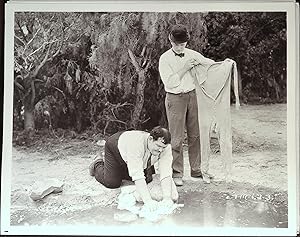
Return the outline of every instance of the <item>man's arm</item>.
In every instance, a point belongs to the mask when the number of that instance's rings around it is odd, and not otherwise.
[[[173,180],[172,180],[171,176],[169,176],[161,180],[161,186],[163,195],[163,199],[161,203],[165,208],[172,208],[174,204],[174,201],[178,201],[174,199],[176,197],[172,197],[172,193],[178,192],[176,190],[172,190],[173,185],[172,184]],[[178,193],[177,196],[176,198],[178,198]]]
[[[205,65],[210,64],[208,65],[215,63],[215,61],[209,58],[204,57],[203,55],[198,52],[194,51],[194,57],[197,63],[196,65],[199,64],[203,64]]]
[[[190,60],[186,61],[185,66],[184,64],[183,68],[178,71],[177,72],[178,75],[180,79],[181,80],[186,73],[192,68],[196,65],[197,61],[196,63],[196,60],[192,59],[188,59]]]
[[[183,77],[190,69],[196,65],[196,63],[195,59],[191,59],[186,62],[183,67],[175,71],[173,71],[169,64],[164,58],[160,58],[159,63],[159,72],[162,80],[164,84],[167,88],[175,88],[179,86]]]
[[[146,183],[145,179],[137,179],[139,180],[135,180],[136,191],[138,192],[142,200],[145,204],[151,200],[152,200],[151,196]]]
[[[163,199],[172,199],[172,181],[170,176],[166,177],[161,180],[161,186],[163,195]]]
[[[163,195],[163,201],[165,205],[170,207],[170,206],[174,204],[173,199],[175,195],[174,194],[178,192],[176,191],[178,190],[173,190],[173,185],[175,189],[176,189],[176,187],[173,182],[172,177],[172,161],[173,159],[171,145],[169,144],[161,154],[160,156],[159,163],[159,167],[160,177],[161,187]]]
[[[136,190],[140,196],[145,206],[151,211],[153,211],[157,209],[158,205],[157,201],[153,200],[151,196],[147,185],[145,179],[139,179],[135,181]]]

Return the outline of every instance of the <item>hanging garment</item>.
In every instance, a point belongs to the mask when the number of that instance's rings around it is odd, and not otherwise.
[[[198,107],[198,116],[200,132],[201,160],[201,170],[204,175],[209,173],[209,162],[210,142],[211,132],[214,127],[217,131],[223,165],[225,169],[225,173],[227,181],[231,181],[232,163],[232,135],[231,126],[230,103],[230,97],[231,81],[232,75],[234,82],[234,90],[236,101],[236,108],[238,109],[240,105],[238,91],[238,83],[236,62],[230,59],[226,59],[223,61],[214,63],[207,65],[199,65],[193,68],[192,72],[195,78],[196,91]]]

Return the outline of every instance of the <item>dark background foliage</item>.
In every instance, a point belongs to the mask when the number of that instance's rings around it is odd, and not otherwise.
[[[14,130],[24,130],[30,133],[47,128],[59,135],[59,130],[71,130],[81,133],[85,131],[91,131],[96,134],[110,134],[119,130],[132,128],[149,129],[159,124],[167,127],[164,103],[165,92],[159,76],[158,67],[159,56],[170,47],[168,40],[168,33],[172,24],[181,23],[187,25],[191,35],[188,47],[200,52],[205,56],[218,61],[230,58],[236,61],[238,66],[240,99],[245,104],[286,103],[286,14],[279,12],[219,12],[197,13],[149,13],[145,12],[93,13],[52,13],[26,12],[15,14],[15,53],[14,104]]]

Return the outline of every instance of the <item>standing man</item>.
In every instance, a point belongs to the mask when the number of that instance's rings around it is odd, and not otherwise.
[[[173,157],[173,162],[172,166],[173,170],[173,178],[176,185],[180,186],[184,185],[182,180],[184,167],[183,154],[183,150],[184,132],[186,127],[187,133],[189,162],[191,169],[191,176],[197,178],[203,178],[204,182],[209,182],[209,176],[201,173],[200,139],[198,117],[198,110],[194,79],[190,72],[193,67],[199,64],[210,64],[214,62],[213,60],[206,58],[196,51],[186,48],[187,43],[189,39],[189,35],[186,26],[179,24],[173,26],[169,35],[169,40],[172,47],[161,55],[159,62],[159,71],[166,93],[165,104],[167,117],[172,140],[171,142]]]
[[[134,181],[136,189],[135,196],[138,202],[140,200],[151,210],[155,210],[157,207],[157,201],[152,198],[148,188],[147,183],[152,182],[152,172],[154,163],[158,163],[158,169],[160,177],[160,183],[163,196],[162,204],[170,208],[178,198],[178,193],[172,178],[172,151],[170,143],[171,135],[168,130],[159,126],[152,129],[150,133],[136,130],[119,132],[108,138],[105,144],[105,154],[104,159],[97,159],[89,166],[90,175],[95,177],[97,181],[106,187],[112,189],[121,187],[122,180],[130,180]]]

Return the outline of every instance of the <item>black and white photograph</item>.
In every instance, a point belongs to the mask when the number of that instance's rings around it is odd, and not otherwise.
[[[69,3],[29,4],[7,3],[5,19],[5,60],[2,168],[2,184],[1,233],[8,235],[18,233],[42,234],[127,235],[190,235],[217,234],[228,235],[255,234],[296,235],[296,170],[297,148],[296,95],[299,91],[296,72],[296,38],[295,3],[228,4],[178,3],[171,5],[155,3],[105,4],[100,2],[91,4]]]

